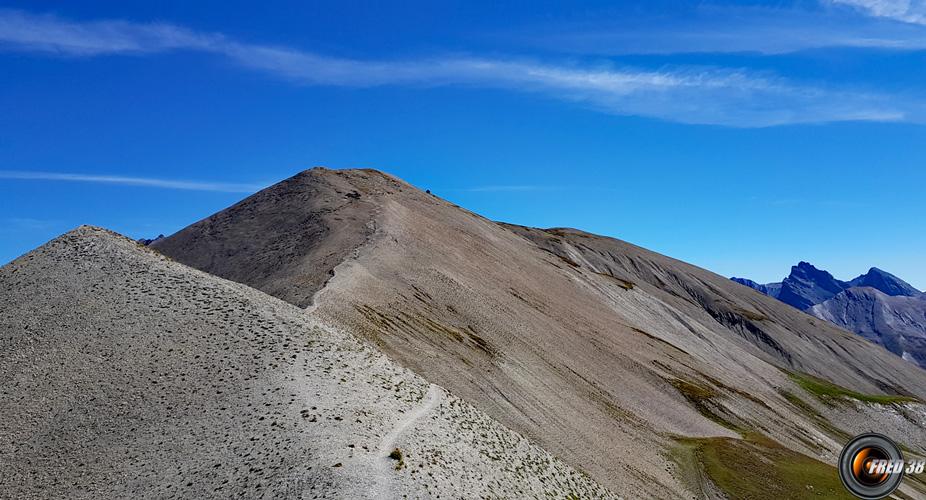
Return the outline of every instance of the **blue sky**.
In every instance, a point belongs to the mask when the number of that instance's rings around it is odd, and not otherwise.
[[[620,238],[721,273],[769,281],[781,279],[798,260],[808,260],[846,280],[877,265],[925,289],[926,203],[926,3],[922,0],[830,0],[790,2],[691,2],[650,0],[637,2],[318,2],[86,2],[0,2],[0,262],[6,262],[78,224],[98,224],[137,238],[168,234],[237,201],[250,192],[312,166],[379,168],[490,218],[540,227],[570,226]]]

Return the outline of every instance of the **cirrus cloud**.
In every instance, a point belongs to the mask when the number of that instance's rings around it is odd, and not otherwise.
[[[861,10],[871,16],[875,17],[886,18],[913,24],[926,25],[926,1],[922,0],[829,0],[835,4],[839,4],[851,6]]]
[[[0,170],[0,179],[46,181],[73,182],[120,185],[183,190],[235,193],[253,193],[267,186],[266,185],[254,184],[243,184],[154,178],[73,173],[29,171],[6,171]]]
[[[534,93],[551,98],[579,103],[597,111],[618,115],[642,116],[683,123],[749,127],[846,121],[920,121],[920,104],[861,90],[828,88],[795,82],[770,74],[738,69],[706,67],[666,67],[647,69],[619,66],[607,61],[595,64],[555,63],[533,59],[511,59],[448,55],[407,60],[362,60],[333,57],[294,48],[241,42],[219,33],[200,33],[187,28],[163,23],[145,24],[119,20],[81,22],[11,10],[0,10],[0,49],[47,53],[77,57],[116,55],[147,55],[180,50],[198,52],[228,58],[241,66],[298,84],[357,87],[390,86],[468,86]]]

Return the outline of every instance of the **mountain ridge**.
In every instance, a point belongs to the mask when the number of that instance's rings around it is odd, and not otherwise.
[[[911,285],[892,274],[872,266],[868,272],[854,279],[849,282],[850,287],[869,287],[874,288],[890,296],[908,296],[913,297],[923,294]]]
[[[926,296],[889,295],[874,287],[854,286],[819,304],[814,305],[808,310],[810,314],[833,323],[858,334],[872,342],[882,345],[891,352],[926,369]]]
[[[152,245],[178,261],[202,266],[311,310],[311,314],[355,332],[406,367],[447,388],[606,485],[636,497],[678,497],[693,488],[664,451],[679,445],[674,436],[737,438],[739,428],[759,428],[790,448],[832,462],[839,446],[832,435],[783,395],[814,399],[790,375],[798,371],[829,379],[860,393],[926,396],[924,373],[853,334],[800,313],[764,295],[747,293],[724,277],[620,241],[565,229],[541,230],[494,222],[377,171],[314,169],[281,182],[285,193],[298,193],[299,203],[279,194],[277,184]],[[363,234],[342,234],[333,241],[291,244],[310,233],[322,238],[347,226]],[[262,276],[247,272],[269,261],[300,272]],[[229,258],[212,249],[245,248]],[[239,245],[236,240],[243,234],[262,235]]]
[[[926,369],[926,295],[896,276],[873,266],[869,271],[849,281],[841,281],[805,262],[792,267],[792,273],[780,283],[759,284],[751,280],[735,277],[731,280],[773,297],[817,317],[854,332],[872,342],[883,346],[891,352]]]
[[[17,498],[129,498],[146,497],[227,498],[231,496],[304,498],[316,496],[354,498],[460,496],[550,497],[567,490],[583,496],[615,498],[613,493],[447,391],[404,369],[358,338],[308,315],[301,309],[256,290],[182,265],[136,242],[105,229],[82,225],[0,268],[0,303],[11,312],[0,317],[0,377],[0,435],[4,436],[0,475],[1,495]],[[386,456],[397,449],[401,460]]]

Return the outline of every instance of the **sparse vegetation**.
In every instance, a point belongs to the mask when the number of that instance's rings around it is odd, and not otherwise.
[[[827,418],[822,415],[812,406],[794,394],[785,390],[780,390],[779,393],[791,404],[798,409],[808,417],[821,429],[829,434],[833,437],[843,441],[847,441],[851,438],[850,434],[840,429],[831,423]]]
[[[787,372],[790,378],[803,389],[827,404],[831,404],[833,400],[842,398],[843,399],[847,398],[869,403],[882,404],[884,405],[911,402],[920,402],[917,398],[899,395],[873,395],[860,393],[837,385],[830,382],[807,374],[796,372]]]
[[[172,264],[146,250],[122,268],[119,259],[93,254],[100,245],[82,244],[80,257],[37,285],[19,287],[23,272],[8,277],[6,299],[24,311],[41,292],[68,306],[92,292],[92,316],[42,313],[66,342],[106,340],[98,350],[107,363],[124,354],[134,364],[116,374],[140,375],[130,388],[153,397],[138,402],[150,429],[194,435],[227,451],[213,464],[187,466],[170,439],[149,448],[151,468],[138,467],[135,450],[118,462],[139,471],[164,470],[171,474],[158,484],[195,484],[191,494],[233,496],[286,496],[273,489],[294,477],[314,495],[358,496],[351,490],[407,492],[409,497],[552,498],[605,498],[609,495],[597,478],[627,497],[698,498],[726,495],[731,498],[829,496],[828,484],[815,480],[834,471],[810,457],[832,460],[834,445],[820,433],[839,434],[822,401],[785,380],[766,360],[794,366],[838,367],[832,373],[852,374],[833,344],[834,357],[799,341],[814,332],[791,328],[787,309],[724,298],[703,275],[619,246],[586,247],[571,240],[561,249],[587,267],[578,273],[484,224],[463,231],[458,239],[473,257],[415,261],[413,269],[389,257],[389,246],[411,244],[423,219],[389,220],[376,217],[361,232],[376,231],[376,244],[357,251],[359,262],[403,267],[347,267],[317,303],[317,315],[244,287]],[[914,449],[926,450],[916,430],[922,413],[911,405],[882,408]],[[91,398],[117,390],[109,401],[122,404],[123,389],[102,379],[98,359],[83,357],[76,373],[92,385]],[[673,452],[682,467],[664,471],[659,455],[668,440],[665,423],[683,434],[745,437],[688,439]],[[18,315],[9,338],[31,351],[42,333],[32,315]],[[382,350],[434,376],[448,388],[432,406],[430,383],[387,357]],[[464,217],[422,226],[439,243],[456,233]],[[832,420],[855,430],[862,418],[878,417],[874,407],[853,414],[849,403]],[[910,374],[883,391],[916,394],[921,381]],[[539,437],[576,466],[569,467],[520,434]],[[363,202],[337,201],[350,208],[377,204],[378,189],[363,190]],[[638,282],[624,285],[591,275],[595,268]],[[480,411],[488,404],[515,426],[513,431]],[[94,421],[137,425],[117,412]],[[685,492],[671,475],[693,477],[696,486]],[[268,250],[290,258],[297,249],[272,243]],[[308,300],[309,287],[286,296],[295,301]],[[334,220],[353,225],[353,213],[336,213]],[[38,456],[23,448],[25,460],[8,461],[17,467]],[[473,396],[475,407],[451,395],[452,391]],[[400,258],[426,256],[423,241],[421,251],[399,253]],[[769,329],[751,325],[768,313]],[[92,478],[83,464],[73,479]],[[592,466],[593,479],[574,467]],[[623,453],[611,453],[614,442],[622,442]],[[343,257],[334,253],[321,269]],[[869,372],[873,366],[861,362],[856,369]],[[372,484],[365,466],[375,464]],[[700,308],[719,318],[716,325]],[[83,449],[59,446],[62,453]],[[52,362],[37,367],[56,370]]]
[[[836,469],[832,466],[789,449],[763,435],[755,433],[746,433],[743,439],[717,438],[678,438],[679,445],[670,456],[689,477],[701,475],[698,470],[692,471],[692,467],[699,464],[705,476],[729,498],[742,499],[786,498],[791,499],[847,499],[851,498],[840,483]]]
[[[734,312],[750,320],[755,321],[766,321],[770,318],[759,312],[752,310],[734,306],[733,308]]]
[[[693,406],[706,418],[722,426],[737,432],[742,432],[741,428],[718,414],[712,406],[711,402],[720,396],[714,388],[701,384],[677,378],[668,381]]]
[[[617,285],[625,290],[631,290],[636,286],[633,282],[614,276],[608,273],[596,272],[596,274],[609,278],[614,281]]]
[[[700,403],[711,399],[717,396],[717,392],[711,388],[681,379],[674,379],[670,382],[676,389],[692,403]]]
[[[358,312],[377,329],[388,332],[402,331],[407,332],[430,332],[452,340],[456,342],[465,344],[490,356],[496,356],[497,354],[493,346],[480,336],[473,325],[467,325],[465,330],[450,325],[446,325],[427,315],[418,313],[408,313],[401,311],[397,314],[386,314],[368,306],[354,306]],[[416,293],[416,298],[426,303],[432,299],[429,295]],[[369,333],[375,338],[378,334],[375,330]]]
[[[399,448],[395,448],[388,456],[389,458],[394,460],[397,462],[395,466],[395,470],[401,470],[405,465],[403,452]]]

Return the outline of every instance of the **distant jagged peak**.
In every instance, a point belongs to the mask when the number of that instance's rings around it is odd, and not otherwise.
[[[817,268],[808,262],[803,261],[792,267],[789,275],[782,283],[781,291],[778,296],[779,300],[802,310],[826,300],[839,293],[847,287],[846,283],[836,279],[828,272]]]
[[[748,286],[752,288],[756,288],[762,285],[755,281],[747,278],[731,277],[731,280],[744,285]]]
[[[872,267],[868,272],[850,281],[849,284],[854,287],[864,286],[874,288],[890,296],[920,296],[921,292],[896,276],[876,267]]]
[[[780,289],[781,283],[762,284],[750,279],[745,278],[731,277],[730,279],[733,281],[758,291],[766,295],[777,297],[778,290]]]
[[[165,234],[159,234],[157,237],[153,238],[141,238],[135,241],[145,246],[149,246],[153,243],[165,238]]]
[[[868,272],[850,281],[839,280],[826,270],[818,268],[807,261],[802,261],[791,267],[790,274],[780,283],[761,284],[749,279],[733,277],[732,280],[761,292],[775,297],[799,309],[804,309],[823,302],[845,290],[858,287],[871,288],[890,296],[924,297],[926,295],[896,276],[877,267],[871,267]]]
[[[824,288],[831,288],[834,290],[845,288],[846,282],[836,279],[832,274],[825,270],[817,268],[811,263],[804,261],[800,261],[797,265],[792,266],[790,275],[785,279],[808,279],[818,284]]]

